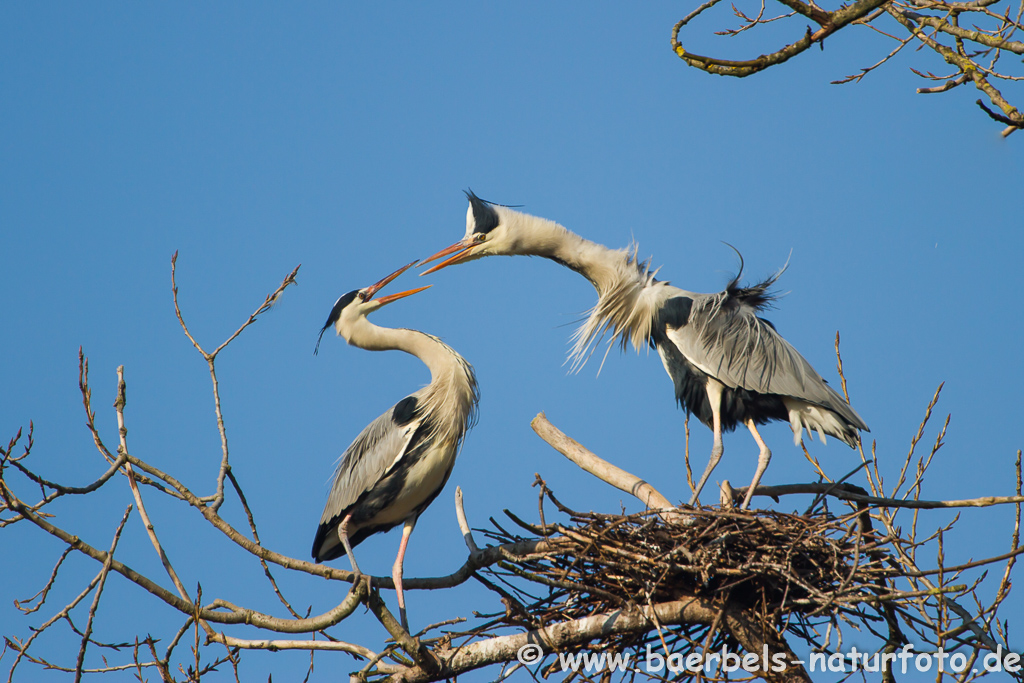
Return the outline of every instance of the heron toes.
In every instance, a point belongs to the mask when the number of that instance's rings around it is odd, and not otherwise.
[[[365,583],[365,594],[368,596],[373,589],[372,584],[372,575],[364,574],[356,567],[353,573],[352,582],[352,590],[354,590],[358,587],[360,583]]]
[[[709,459],[708,464],[697,485],[689,502],[689,506],[693,507],[697,505],[699,501],[699,496],[713,471],[721,459],[724,452],[724,447],[720,439],[716,439],[713,446]]]
[[[743,503],[741,509],[745,510],[749,508],[749,505],[755,491],[771,459],[772,455],[771,450],[762,442],[759,443],[760,447],[758,458],[758,464],[753,478],[749,486]]]

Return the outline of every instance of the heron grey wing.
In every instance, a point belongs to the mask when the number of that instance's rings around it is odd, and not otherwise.
[[[796,398],[833,410],[858,428],[866,429],[864,422],[827,383],[801,354],[779,334],[769,322],[758,317],[752,307],[744,305],[723,306],[724,293],[703,296],[694,302],[687,324],[677,328],[667,327],[666,334],[688,361],[729,387]]]
[[[410,441],[422,422],[422,416],[402,415],[402,408],[413,396],[401,402],[373,421],[359,434],[341,457],[320,523],[327,523],[355,503],[361,495],[378,483],[399,462],[406,451]]]

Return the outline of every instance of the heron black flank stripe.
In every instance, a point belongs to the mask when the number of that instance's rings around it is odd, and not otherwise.
[[[637,248],[613,250],[582,238],[557,223],[484,201],[469,191],[465,238],[425,260],[444,259],[422,274],[490,255],[524,255],[545,257],[583,275],[596,288],[599,299],[573,337],[572,368],[579,370],[606,335],[623,347],[655,346],[673,383],[679,404],[713,430],[714,444],[708,464],[689,503],[694,505],[723,452],[722,433],[744,424],[759,446],[758,465],[742,505],[745,509],[772,456],[756,427],[772,420],[788,420],[799,445],[804,430],[817,433],[823,442],[829,434],[856,448],[860,431],[869,431],[866,424],[854,410],[775,329],[772,324],[758,315],[774,300],[769,289],[782,272],[747,288],[739,286],[741,271],[721,292],[710,294],[690,292],[656,279],[647,262],[637,259]]]
[[[358,582],[361,572],[351,549],[371,535],[403,525],[403,533],[392,572],[403,626],[408,630],[402,579],[405,550],[419,515],[432,503],[448,481],[463,439],[475,419],[478,394],[473,366],[437,338],[416,330],[383,328],[368,322],[367,315],[389,303],[428,288],[424,287],[374,299],[374,294],[414,264],[410,264],[373,285],[339,297],[319,335],[332,326],[350,344],[369,351],[400,350],[420,358],[431,372],[430,384],[403,399],[364,428],[342,455],[314,540],[311,553],[316,562],[329,561],[347,553]]]

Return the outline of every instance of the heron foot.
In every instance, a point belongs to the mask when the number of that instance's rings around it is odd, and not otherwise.
[[[771,452],[765,445],[759,453],[758,464],[754,477],[747,490],[741,509],[745,510],[749,509],[750,502],[759,483],[763,474],[767,467],[771,459]]]
[[[699,495],[714,470],[721,459],[724,452],[724,447],[720,438],[715,440],[709,460],[708,464],[697,485],[689,502],[689,506],[693,507],[697,505],[699,501]]]
[[[365,589],[367,596],[373,590],[372,583],[372,575],[362,573],[357,566],[353,572],[352,585],[354,590],[361,582],[366,584]]]

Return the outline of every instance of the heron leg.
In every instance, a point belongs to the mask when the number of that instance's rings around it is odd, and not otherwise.
[[[352,516],[352,512],[346,515],[337,528],[337,533],[341,541],[352,566],[355,575],[353,579],[353,586],[359,582],[363,575],[357,563],[352,550],[348,536],[348,525]]]
[[[721,402],[723,385],[713,378],[709,378],[706,387],[707,397],[712,411],[714,444],[708,464],[695,489],[690,501],[689,506],[697,505],[699,498],[699,494],[722,457],[724,450],[722,439],[721,412]]]
[[[769,463],[771,458],[771,452],[760,435],[753,420],[747,420],[746,424],[752,435],[759,447],[758,464],[752,481],[746,493],[741,509],[748,509],[753,493]]]
[[[397,556],[393,568],[392,575],[396,589],[401,621],[403,628],[408,632],[409,630],[404,595],[404,591],[402,582],[404,558],[408,542],[417,520],[417,517],[413,516],[405,521],[403,528],[402,536]]]

